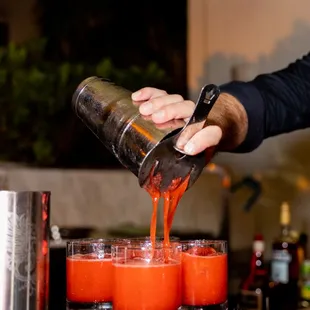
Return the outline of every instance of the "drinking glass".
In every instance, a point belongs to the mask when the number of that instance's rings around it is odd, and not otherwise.
[[[135,243],[133,244],[141,243],[145,243],[150,245],[150,244],[152,241],[151,237],[147,236],[142,236],[140,237],[134,237],[122,239],[122,243],[128,243],[126,244]],[[169,238],[169,243],[177,243],[180,247],[180,239],[179,237],[171,236]],[[160,242],[162,243],[163,247],[165,246],[163,242],[164,242],[164,237],[156,236],[155,240],[157,243]]]
[[[200,310],[207,309],[220,310],[228,309],[227,304],[227,288],[228,284],[227,267],[227,241],[205,240],[181,241],[182,247],[182,310],[190,309],[193,310]]]
[[[117,241],[114,239],[77,239],[72,241],[67,242],[67,255],[66,262],[67,284],[67,308],[70,309],[112,309],[112,291],[113,271],[111,253],[111,245]]]
[[[113,295],[113,310],[175,310],[179,308],[181,304],[181,260],[182,248],[180,243],[174,239],[166,246],[161,238],[156,238],[155,244],[151,242],[150,238],[134,238],[132,239],[127,239],[125,243],[112,246],[112,261],[114,268]]]

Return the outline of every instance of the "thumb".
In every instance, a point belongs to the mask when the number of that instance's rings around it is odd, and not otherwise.
[[[222,131],[220,127],[218,126],[212,125],[206,127],[195,134],[187,143],[184,147],[184,152],[189,155],[195,155],[201,152],[210,147],[218,145],[222,137]]]

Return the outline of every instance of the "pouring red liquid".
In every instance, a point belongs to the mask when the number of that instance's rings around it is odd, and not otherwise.
[[[180,178],[173,180],[167,191],[162,193],[158,190],[161,179],[161,175],[159,174],[154,175],[154,168],[151,172],[149,179],[149,182],[145,189],[147,190],[151,197],[153,206],[153,211],[151,220],[150,231],[151,240],[154,245],[156,236],[157,215],[159,199],[162,197],[164,198],[164,244],[169,246],[169,237],[171,229],[174,216],[179,202],[187,188],[189,183],[190,175],[189,175],[183,180]]]

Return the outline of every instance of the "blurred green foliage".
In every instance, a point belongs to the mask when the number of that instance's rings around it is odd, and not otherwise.
[[[103,59],[96,65],[90,65],[83,63],[57,62],[50,62],[45,59],[46,43],[45,38],[20,45],[11,44],[6,48],[0,48],[0,161],[12,161],[41,166],[61,166],[67,164],[62,161],[64,152],[67,158],[76,158],[76,149],[83,150],[83,141],[79,141],[79,147],[72,147],[81,129],[76,130],[76,118],[71,109],[71,97],[78,84],[88,76],[97,75],[107,78],[129,89],[134,90],[147,85],[160,86],[164,85],[167,78],[165,72],[158,67],[156,63],[151,63],[145,68],[133,66],[127,69],[117,69],[109,58]],[[84,162],[75,161],[76,166],[89,166],[92,159],[91,148],[88,141],[87,148],[90,152],[89,157],[85,156],[80,160]]]

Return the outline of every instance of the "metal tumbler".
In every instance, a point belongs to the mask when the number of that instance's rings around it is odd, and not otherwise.
[[[0,191],[0,310],[46,310],[48,306],[49,278],[49,230],[50,192],[33,192],[25,191],[21,192],[9,191]]]
[[[140,168],[143,162],[153,148],[168,135],[175,130],[184,126],[184,122],[171,122],[165,126],[157,126],[149,119],[142,116],[139,112],[139,107],[133,104],[131,97],[132,92],[107,80],[97,77],[91,77],[81,82],[74,94],[72,102],[73,108],[77,115],[85,124],[99,139],[112,154],[128,169],[135,175],[139,177]]]

